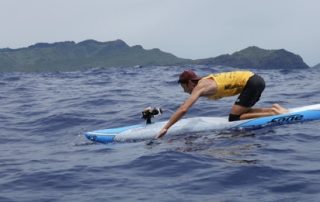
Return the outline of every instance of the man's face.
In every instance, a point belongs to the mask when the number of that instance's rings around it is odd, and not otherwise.
[[[192,82],[188,81],[187,83],[181,83],[181,87],[183,88],[184,92],[189,93],[187,94],[191,94],[193,89],[193,87]]]

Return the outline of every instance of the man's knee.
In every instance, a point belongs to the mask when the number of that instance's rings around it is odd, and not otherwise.
[[[240,120],[240,116],[242,115],[229,114],[229,122],[236,121]]]

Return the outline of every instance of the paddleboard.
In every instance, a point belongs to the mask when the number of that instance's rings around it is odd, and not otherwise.
[[[285,114],[271,116],[252,119],[229,122],[227,117],[195,117],[182,119],[172,126],[166,135],[176,135],[188,133],[198,133],[200,132],[232,130],[246,131],[255,130],[263,128],[287,124],[294,124],[309,121],[320,120],[320,104],[316,104],[307,106],[289,109],[289,112]],[[148,124],[142,124],[98,130],[85,133],[86,138],[94,142],[104,143],[119,142],[135,141],[151,139],[155,138],[155,137],[163,126],[168,122],[165,121]]]

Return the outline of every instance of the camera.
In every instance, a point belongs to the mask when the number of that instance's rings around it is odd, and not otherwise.
[[[161,108],[155,108],[157,107],[151,108],[153,107],[147,107],[149,108],[145,108],[142,112],[142,118],[146,120],[146,124],[151,124],[151,118],[153,118],[155,116],[161,115],[163,111]]]

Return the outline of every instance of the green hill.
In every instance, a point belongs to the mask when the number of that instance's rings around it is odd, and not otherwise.
[[[240,68],[292,69],[297,68],[310,68],[303,61],[301,57],[283,49],[277,50],[267,50],[256,47],[250,47],[234,53],[230,55],[229,54],[221,55],[217,57],[197,60],[183,59],[157,49],[146,50],[142,46],[138,45],[129,47],[123,40],[118,40],[107,42],[100,42],[93,40],[88,40],[78,43],[70,41],[66,42],[48,43],[39,43],[25,48],[13,49],[8,48],[0,49],[0,71],[71,71],[87,69],[97,67],[107,67],[130,66],[143,65],[141,66],[154,65],[178,65],[195,64],[215,66],[215,65],[228,66]]]
[[[310,67],[306,64],[305,64],[302,58],[298,55],[296,55],[283,49],[277,50],[266,50],[253,46],[234,53],[230,55],[228,54],[222,55],[214,58],[202,59],[194,61],[196,64],[215,65],[229,66],[233,67],[246,68],[253,68],[276,69],[287,69],[306,68]]]
[[[60,42],[51,44],[45,43],[39,43],[26,48],[16,49],[0,49],[0,71],[69,71],[85,69],[96,67],[126,66],[143,65],[172,65],[190,62],[192,60],[182,59],[177,57],[169,53],[165,53],[158,49],[146,50],[139,45],[130,47],[124,41],[120,40],[105,42],[100,42],[92,40],[87,40],[79,43],[71,42]]]

